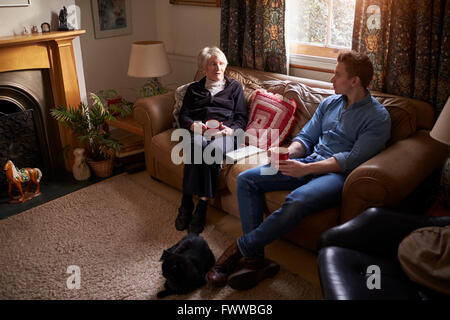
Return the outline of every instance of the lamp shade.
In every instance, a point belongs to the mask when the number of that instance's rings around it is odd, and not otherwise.
[[[128,75],[132,77],[144,78],[159,77],[169,74],[171,70],[163,42],[159,41],[140,41],[132,44],[128,71]]]
[[[449,97],[434,126],[430,133],[430,136],[436,140],[445,144],[450,145],[450,97]]]

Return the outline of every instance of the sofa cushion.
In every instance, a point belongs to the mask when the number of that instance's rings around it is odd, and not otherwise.
[[[249,121],[246,128],[246,133],[249,140],[249,144],[265,149],[282,144],[289,133],[295,120],[294,116],[296,108],[296,104],[294,100],[285,98],[283,96],[271,93],[263,89],[255,90],[250,103]]]
[[[390,145],[398,141],[406,138],[413,134],[416,130],[416,110],[413,103],[412,99],[386,94],[375,92],[371,93],[388,111],[390,115],[391,119],[391,137],[387,144]]]
[[[180,127],[178,119],[179,115],[183,102],[184,97],[186,93],[187,89],[193,82],[189,82],[191,83],[188,83],[178,87],[175,91],[175,102],[173,110],[173,115],[175,120],[174,127],[180,128],[178,127]]]
[[[334,90],[318,88],[314,88],[304,84],[297,82],[289,82],[285,88],[284,97],[291,99],[295,101],[297,105],[297,109],[295,115],[296,122],[295,120],[294,126],[288,138],[290,141],[297,135],[306,123],[310,120],[317,108],[321,101],[330,96],[334,94]]]
[[[225,75],[230,78],[232,78],[236,80],[242,84],[244,92],[244,95],[248,105],[250,102],[251,98],[253,94],[255,89],[260,89],[261,87],[262,82],[256,78],[239,70],[234,69],[230,68],[226,68]]]
[[[172,132],[177,129],[170,129],[156,135],[152,139],[150,156],[157,158],[153,162],[156,167],[154,168],[157,176],[161,180],[182,190],[182,180],[184,169],[184,164],[175,164],[172,158],[172,150],[180,141],[171,141]],[[226,184],[225,176],[228,174],[229,166],[224,165],[219,175],[217,190],[222,190],[226,188]],[[182,158],[183,154],[182,149],[178,155]]]

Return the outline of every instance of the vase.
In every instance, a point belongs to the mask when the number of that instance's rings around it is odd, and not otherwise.
[[[89,178],[91,174],[88,166],[86,162],[85,149],[83,148],[77,148],[73,151],[74,157],[74,163],[72,169],[74,178],[79,181],[81,181],[85,180]]]
[[[87,160],[88,163],[94,173],[97,177],[105,178],[111,176],[113,172],[114,162],[114,156],[112,156],[108,159],[99,161],[90,160],[92,159]]]

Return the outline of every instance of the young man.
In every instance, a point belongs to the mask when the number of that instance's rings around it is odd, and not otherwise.
[[[336,94],[322,101],[312,118],[304,127],[289,146],[289,160],[279,161],[279,171],[273,175],[264,174],[263,168],[267,169],[268,165],[247,170],[239,175],[237,181],[237,191],[243,235],[225,251],[207,275],[208,282],[215,286],[221,286],[227,284],[236,289],[249,289],[265,278],[276,275],[280,267],[276,263],[264,258],[264,247],[288,232],[294,227],[299,224],[303,217],[339,204],[345,179],[352,170],[381,151],[390,137],[391,125],[389,113],[376,99],[371,96],[368,87],[373,75],[373,67],[368,56],[354,52],[347,52],[339,55],[335,73],[331,80]],[[277,190],[292,190],[281,207],[264,220],[264,193]],[[243,256],[243,264],[239,263]],[[237,265],[241,267],[236,271]]]

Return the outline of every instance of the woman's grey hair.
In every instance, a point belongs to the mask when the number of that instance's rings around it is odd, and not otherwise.
[[[225,64],[225,69],[228,63],[227,59],[224,53],[217,47],[206,47],[199,53],[198,58],[198,66],[199,70],[205,70],[207,62],[211,57],[217,57],[221,62]]]

